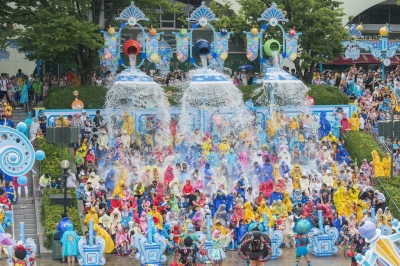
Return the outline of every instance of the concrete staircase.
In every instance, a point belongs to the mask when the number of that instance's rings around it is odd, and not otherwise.
[[[20,122],[24,122],[26,118],[27,113],[26,112],[25,113],[23,108],[17,109],[14,106],[12,114],[12,121],[13,121],[15,126]]]
[[[20,222],[24,222],[24,226],[25,240],[28,238],[32,238],[38,244],[37,228],[36,211],[33,194],[33,177],[28,173],[28,188],[28,198],[25,197],[25,192],[23,187],[21,190],[21,197],[16,204],[13,205],[14,223],[14,240],[20,240]]]

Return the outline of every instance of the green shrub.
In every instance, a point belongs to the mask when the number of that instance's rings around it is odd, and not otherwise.
[[[386,199],[387,207],[389,207],[391,213],[394,218],[399,219],[400,215],[400,210],[397,208],[400,208],[400,177],[392,177],[394,178],[386,179],[380,179],[377,184],[375,188],[377,189],[385,195]]]
[[[309,85],[310,89],[308,93],[308,95],[312,97],[315,101],[315,105],[344,105],[349,104],[349,100],[348,96],[343,93],[342,92],[339,88],[331,86],[317,85],[319,86],[313,85]]]
[[[52,177],[56,177],[60,175],[61,171],[61,169],[60,164],[62,160],[61,157],[61,149],[60,145],[56,145],[52,144],[46,142],[46,139],[42,138],[38,138],[39,144],[39,149],[45,152],[45,158],[41,163],[40,174],[44,174],[46,173],[50,175]],[[69,153],[68,146],[64,144],[64,152],[63,159],[69,160]]]
[[[45,239],[44,246],[51,251],[52,247],[52,237],[53,231],[55,231],[58,223],[64,211],[64,205],[50,205],[50,194],[60,194],[60,190],[52,188],[52,189],[43,189],[42,206],[42,224],[45,228]],[[76,193],[74,189],[70,189],[66,192],[71,195],[72,199],[72,207],[67,209],[67,214],[68,218],[72,221],[75,230],[79,235],[83,235],[78,208],[76,196]]]
[[[107,90],[107,88],[99,86],[80,86],[78,87],[66,87],[62,88],[56,87],[51,88],[48,90],[46,99],[44,101],[44,107],[47,109],[71,109],[71,103],[75,100],[75,96],[73,95],[73,91],[78,90],[79,94],[78,99],[82,101],[84,104],[85,109],[96,109],[103,108],[105,102],[105,98]]]
[[[349,153],[353,160],[357,160],[357,165],[361,165],[363,158],[367,159],[368,162],[372,161],[371,151],[376,150],[381,158],[381,159],[385,156],[378,145],[371,136],[363,132],[357,131],[349,131],[345,136],[345,148]]]
[[[107,88],[94,86],[81,86],[79,87],[57,88],[50,88],[47,97],[44,101],[44,105],[46,109],[71,109],[71,102],[75,99],[72,93],[75,89],[79,91],[79,99],[84,102],[86,109],[95,109],[104,107],[105,99]],[[349,98],[338,89],[339,88],[320,85],[318,86],[310,85],[309,95],[314,98],[316,105],[330,105],[349,104]],[[173,87],[162,87],[166,92],[171,91],[173,96],[169,98],[170,106],[175,107],[179,106],[179,102],[183,93],[179,88]],[[238,86],[239,90],[243,93],[243,100],[246,101],[250,99],[250,95],[255,89],[262,85],[248,85],[244,86]],[[255,105],[257,102],[257,97],[253,98]]]

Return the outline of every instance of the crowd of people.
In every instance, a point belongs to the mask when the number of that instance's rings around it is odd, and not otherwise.
[[[77,173],[70,173],[68,188],[74,188],[77,179],[77,197],[84,203],[84,223],[94,220],[96,233],[105,237],[107,245],[106,253],[116,252],[116,256],[135,255],[135,236],[150,233],[153,223],[159,233],[166,238],[173,249],[177,246],[187,244],[185,236],[192,236],[197,230],[206,233],[206,215],[210,216],[212,223],[212,239],[217,243],[209,257],[216,262],[220,262],[226,258],[225,251],[237,249],[243,235],[256,224],[262,224],[266,215],[269,227],[283,232],[285,248],[294,248],[300,244],[293,226],[298,221],[305,218],[318,228],[316,210],[323,210],[324,224],[335,228],[341,233],[337,244],[342,248],[352,241],[356,242],[361,238],[356,228],[364,220],[375,221],[377,227],[389,225],[393,218],[386,206],[385,196],[379,191],[374,189],[375,177],[390,177],[391,157],[381,158],[373,151],[373,162],[363,161],[359,164],[350,157],[345,148],[340,135],[325,117],[324,111],[319,117],[304,113],[289,118],[282,110],[276,110],[268,122],[265,129],[250,123],[240,131],[221,136],[218,132],[201,132],[198,128],[189,134],[179,134],[175,123],[171,122],[171,140],[168,146],[157,140],[157,125],[145,133],[133,132],[133,118],[128,114],[122,116],[118,136],[108,136],[106,123],[99,111],[91,122],[83,110],[81,116],[87,118],[81,133],[82,139],[75,155]],[[340,109],[335,113],[344,133],[348,130],[360,130],[360,119],[355,112],[349,121]],[[150,213],[154,222],[150,225],[145,217]],[[68,123],[66,118],[59,117],[59,123]],[[53,185],[40,181],[43,188]],[[185,254],[181,255],[180,262],[185,262]],[[372,217],[371,209],[375,210],[376,216]],[[51,180],[44,174],[43,179]],[[221,120],[212,118],[213,122]]]

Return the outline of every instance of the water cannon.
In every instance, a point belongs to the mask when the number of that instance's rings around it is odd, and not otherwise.
[[[200,39],[195,43],[194,48],[195,52],[201,56],[202,55],[208,55],[211,51],[211,46],[209,42],[203,39]]]
[[[281,49],[281,45],[278,41],[274,39],[269,39],[271,40],[266,41],[263,47],[265,52],[267,56],[272,56],[275,52],[278,53],[279,53]]]
[[[140,52],[140,47],[139,43],[135,40],[128,40],[126,41],[125,41],[122,47],[123,49],[123,51],[126,56],[135,55],[135,56],[139,54]]]

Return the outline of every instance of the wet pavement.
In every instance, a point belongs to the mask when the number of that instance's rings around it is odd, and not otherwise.
[[[331,257],[326,257],[318,258],[311,255],[310,256],[313,266],[343,266],[351,264],[350,260],[346,260],[343,255],[343,251],[340,251]],[[283,255],[276,260],[266,262],[264,266],[290,266],[294,265],[295,259],[295,253],[294,249],[283,249]],[[118,257],[114,255],[107,255],[106,258],[107,260],[105,265],[118,266],[139,265],[138,260],[127,257]],[[246,265],[246,262],[242,260],[238,260],[237,252],[227,252],[227,259],[221,264],[224,266],[231,266],[238,265],[242,266]],[[36,266],[69,265],[66,263],[61,263],[58,261],[53,261],[50,257],[45,259],[36,259]],[[301,258],[299,265],[302,266],[306,266],[307,264],[304,258]],[[0,265],[6,265],[4,258],[0,261]],[[77,261],[74,265],[78,265]]]

